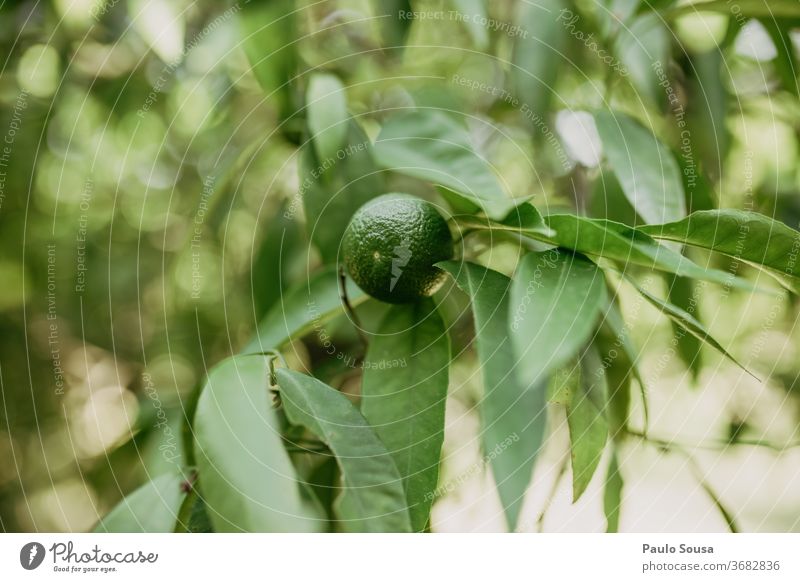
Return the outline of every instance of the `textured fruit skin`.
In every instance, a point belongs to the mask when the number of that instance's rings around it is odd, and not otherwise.
[[[348,272],[359,287],[370,296],[388,303],[409,303],[431,295],[440,288],[446,277],[445,272],[433,265],[438,262],[451,259],[453,255],[453,241],[447,222],[431,203],[406,194],[387,194],[378,197],[363,205],[353,216],[344,235],[343,244],[344,262]]]

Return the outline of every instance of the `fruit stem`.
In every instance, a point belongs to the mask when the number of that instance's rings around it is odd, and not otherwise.
[[[346,275],[343,269],[339,268],[339,295],[347,313],[357,331],[365,353],[368,347],[368,341],[363,331],[360,320],[350,302],[347,294],[346,283]]]

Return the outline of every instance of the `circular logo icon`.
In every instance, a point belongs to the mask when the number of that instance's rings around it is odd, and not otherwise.
[[[37,542],[30,542],[23,546],[20,552],[20,562],[23,568],[27,570],[33,570],[40,566],[45,557],[45,549],[43,545]]]

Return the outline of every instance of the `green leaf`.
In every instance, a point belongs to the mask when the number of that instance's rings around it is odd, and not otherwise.
[[[750,291],[754,289],[748,282],[738,279],[730,273],[699,266],[686,257],[648,236],[644,232],[610,220],[584,218],[571,214],[551,215],[544,217],[544,227],[526,225],[516,226],[512,224],[511,214],[504,222],[486,221],[477,217],[459,218],[456,223],[463,229],[469,229],[512,232],[542,242],[617,262],[624,268],[631,264],[698,279],[705,280]]]
[[[554,249],[543,253],[529,253],[523,258],[511,288],[509,319],[515,356],[519,364],[519,376],[524,382],[537,383],[547,381],[552,371],[566,364],[584,347],[597,326],[600,309],[606,295],[602,272],[592,263],[584,258]]]
[[[239,16],[243,48],[251,65],[253,73],[267,98],[275,100],[281,113],[285,117],[291,113],[292,101],[290,90],[290,81],[294,76],[298,57],[295,33],[296,25],[294,17],[295,0],[282,0],[278,2],[251,2],[245,4]]]
[[[451,0],[455,9],[461,16],[461,22],[466,28],[472,39],[474,46],[473,48],[479,51],[483,51],[488,48],[490,39],[488,27],[480,23],[487,21],[487,10],[483,0]]]
[[[639,372],[636,363],[638,356],[632,344],[616,298],[606,307],[603,321],[594,340],[594,345],[597,350],[604,369],[605,397],[605,409],[611,439],[624,434],[630,418],[631,384],[634,379],[639,383],[643,406],[645,429],[649,423],[649,410],[644,381]]]
[[[452,275],[461,289],[471,297],[474,316],[475,334],[485,393],[480,405],[484,452],[491,457],[491,465],[510,531],[515,529],[526,491],[531,479],[534,463],[542,442],[546,425],[545,384],[520,381],[517,370],[517,363],[512,352],[509,326],[509,292],[511,279],[497,272],[469,262],[448,261],[437,265]]]
[[[369,347],[362,383],[362,412],[392,455],[403,478],[413,531],[423,531],[428,522],[431,505],[436,493],[444,431],[444,419],[450,359],[449,339],[443,322],[432,301],[428,299],[415,304],[393,306],[382,322]]]
[[[601,111],[595,114],[595,121],[608,161],[629,201],[641,218],[647,223],[657,223],[678,220],[686,215],[685,198],[680,170],[670,150],[655,137],[651,132],[629,116],[618,112]]]
[[[303,234],[296,220],[292,220],[287,212],[289,206],[285,203],[277,207],[274,215],[269,218],[263,226],[263,238],[254,251],[251,273],[252,298],[254,315],[259,319],[277,304],[281,302],[294,273],[292,267],[304,261],[307,250]]]
[[[358,123],[351,119],[344,127],[347,131],[346,144],[324,159],[318,157],[308,142],[302,149],[299,162],[300,190],[298,196],[303,200],[307,228],[325,263],[332,264],[337,262],[341,240],[352,216],[359,207],[385,191],[383,178],[374,162],[372,144]]]
[[[624,268],[628,265],[637,265],[683,276],[753,290],[750,285],[737,279],[730,273],[699,266],[686,257],[646,235],[644,229],[634,229],[622,224],[600,219],[588,219],[572,215],[549,215],[545,219],[548,226],[556,231],[556,235],[550,239],[557,244],[586,254],[616,261]]]
[[[523,33],[515,36],[512,60],[511,79],[516,95],[524,105],[526,116],[533,115],[546,119],[550,104],[556,92],[556,84],[560,69],[568,66],[569,60],[564,53],[567,45],[568,31],[564,21],[571,5],[565,0],[551,0],[546,3],[518,2],[515,23]]]
[[[794,0],[737,0],[737,13],[744,17],[793,18],[800,18],[800,4]],[[731,13],[731,4],[729,0],[711,0],[684,4],[664,12],[664,18],[673,19],[697,12],[720,12],[727,15]]]
[[[549,236],[555,236],[556,234],[553,230],[549,228],[541,214],[536,207],[529,203],[523,203],[512,210],[505,219],[499,223],[504,227],[508,227],[518,230],[524,230],[528,232],[537,232]]]
[[[338,77],[329,73],[314,73],[310,78],[306,95],[308,125],[318,159],[323,160],[330,158],[335,159],[347,140],[349,115],[348,115],[345,89]]]
[[[581,360],[580,382],[577,390],[572,390],[566,412],[570,436],[570,444],[573,479],[573,503],[579,499],[589,484],[600,462],[608,433],[608,424],[602,412],[592,397],[592,393],[606,395],[605,378],[596,353],[591,351]],[[588,357],[589,353],[593,354],[593,358]]]
[[[686,150],[683,143],[680,157],[682,161],[686,190],[689,196],[690,211],[711,209],[716,207],[716,195],[711,185],[703,183],[708,178],[715,182],[719,180],[731,143],[731,133],[726,121],[731,106],[732,98],[727,87],[727,79],[729,75],[726,58],[722,50],[718,47],[700,54],[691,55],[687,69],[692,73],[687,80],[687,128],[691,133],[691,146],[694,150]],[[699,169],[693,153],[699,154],[701,165]]]
[[[280,425],[270,400],[268,358],[259,356],[240,356],[226,360],[211,371],[199,399],[194,421],[195,454],[208,514],[216,532],[276,532],[317,531],[322,522],[302,500],[297,475],[282,442]]]
[[[617,533],[619,529],[619,520],[622,498],[623,480],[619,469],[617,455],[615,451],[612,455],[607,472],[604,493],[604,511],[607,521],[607,533]]]
[[[244,349],[241,354],[255,354],[278,348],[289,341],[303,336],[317,328],[344,311],[344,305],[340,296],[338,271],[332,266],[317,273],[290,290],[282,296],[280,302],[271,309],[260,323],[254,336]],[[369,298],[348,278],[347,283],[347,294],[352,306],[360,304]]]
[[[664,25],[660,17],[652,12],[641,16],[620,28],[614,44],[615,51],[620,61],[624,66],[634,87],[650,102],[660,104],[666,102],[666,94],[660,85],[659,66],[662,70],[667,68],[669,63],[671,33]],[[637,155],[632,148],[630,155]],[[634,162],[634,169],[638,168]]]
[[[594,218],[605,219],[628,225],[634,225],[641,222],[635,211],[629,202],[617,178],[609,168],[601,171],[593,186],[589,203],[588,217]]]
[[[669,224],[641,226],[638,230],[657,238],[678,242],[722,253],[756,266],[761,266],[781,282],[796,290],[800,283],[800,233],[782,223],[760,214],[746,211],[725,209],[696,212],[683,220]]]
[[[176,532],[181,533],[214,533],[213,527],[207,512],[206,505],[201,496],[195,496],[192,502],[188,519],[185,524],[180,524]]]
[[[655,296],[636,284],[632,279],[626,278],[642,295],[649,302],[680,327],[700,340],[714,348],[746,372],[752,376],[750,372],[732,356],[714,339],[700,322],[690,314],[682,309]]]
[[[445,187],[466,200],[478,205],[490,218],[503,219],[517,203],[508,197],[488,162],[475,152],[466,128],[444,113],[432,110],[419,110],[391,116],[384,125],[374,145],[375,159],[382,167]]]
[[[316,379],[291,370],[277,369],[276,374],[282,403],[288,419],[292,424],[304,426],[329,446],[339,463],[344,481],[344,489],[338,501],[339,516],[345,530],[353,532],[410,532],[411,526],[401,476],[390,454],[361,414],[344,395]]]
[[[136,533],[171,533],[174,529],[181,506],[187,495],[182,486],[187,477],[179,470],[174,470],[168,473],[160,475],[139,488],[124,499],[96,525],[93,532]]]
[[[677,343],[677,352],[691,374],[695,382],[702,368],[702,342],[693,335],[688,333],[673,321],[673,336]],[[697,288],[694,279],[673,276],[667,278],[669,302],[686,312],[694,315],[697,309]]]

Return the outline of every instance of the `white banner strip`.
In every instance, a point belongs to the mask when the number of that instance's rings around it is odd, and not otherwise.
[[[323,580],[327,582],[369,582],[437,580],[475,581],[512,580],[692,580],[718,581],[755,580],[767,582],[800,581],[800,534],[720,534],[716,535],[642,534],[494,534],[387,535],[171,534],[143,535],[130,534],[0,534],[0,581],[83,579],[87,578],[119,581],[166,580]]]

